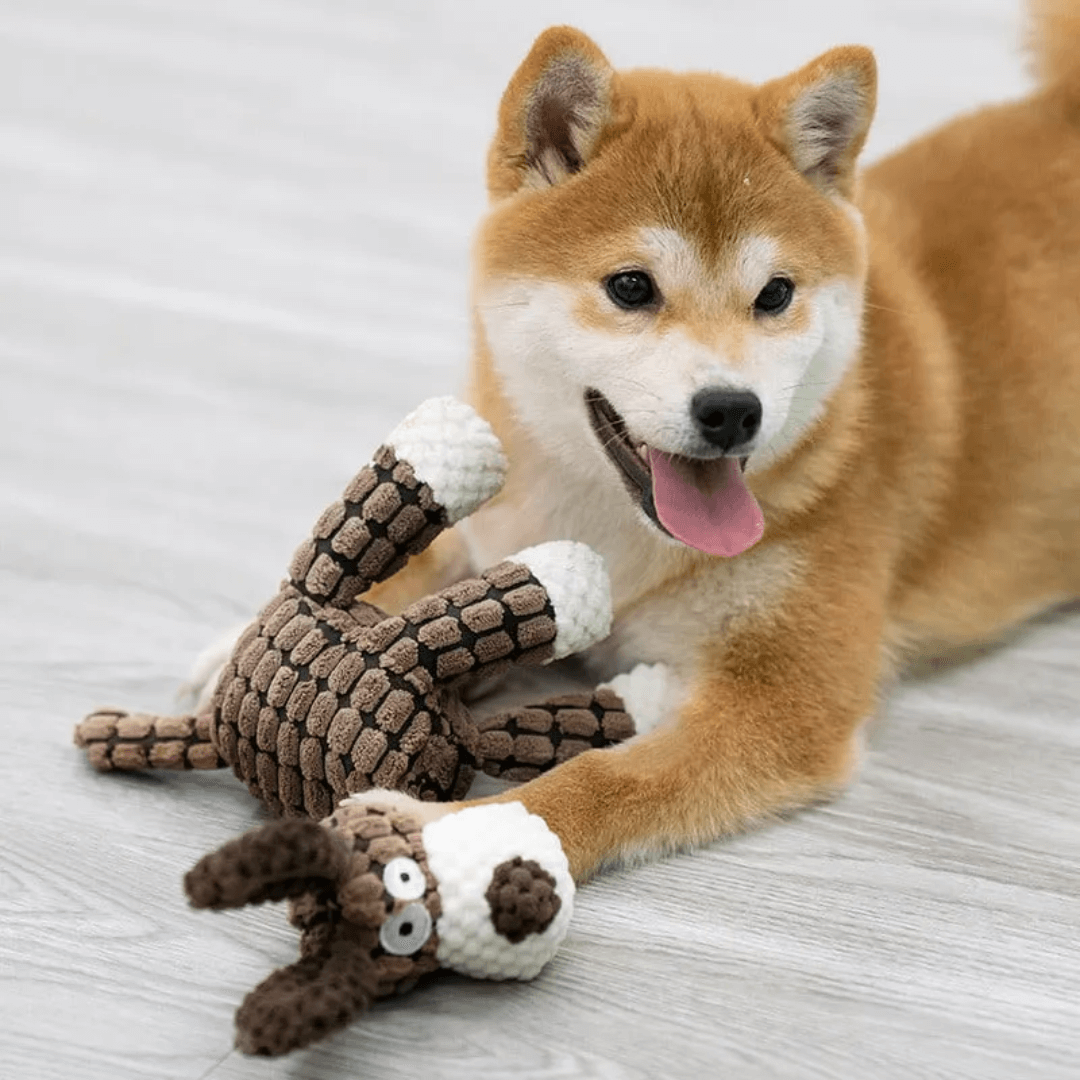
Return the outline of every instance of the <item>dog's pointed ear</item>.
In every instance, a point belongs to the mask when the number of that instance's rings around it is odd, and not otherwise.
[[[860,46],[844,46],[830,50],[792,74],[765,84],[760,89],[756,108],[769,138],[784,151],[798,171],[822,190],[850,198],[853,192],[856,161],[865,141],[873,117],[876,101],[876,64],[871,50]]]
[[[488,157],[488,186],[492,199],[503,198],[527,186],[536,188],[555,185],[583,169],[611,112],[612,67],[597,46],[583,33],[571,27],[559,26],[543,31],[508,85],[500,105],[498,129]]]

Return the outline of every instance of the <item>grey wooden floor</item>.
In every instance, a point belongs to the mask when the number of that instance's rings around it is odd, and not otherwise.
[[[858,39],[879,48],[883,96],[873,155],[957,110],[1023,89],[1014,0],[801,0],[551,3],[304,0],[0,0],[0,731],[0,1075],[4,1080],[289,1077],[463,1077],[1059,1078],[1080,1076],[1080,610],[1045,618],[1005,647],[907,681],[870,730],[862,779],[835,805],[693,855],[610,874],[586,888],[563,954],[532,986],[491,986],[450,978],[376,1012],[341,1037],[284,1062],[247,1061],[231,1051],[231,1011],[248,987],[294,954],[295,938],[276,909],[218,916],[187,911],[178,879],[200,854],[258,820],[255,807],[230,776],[97,777],[68,743],[72,722],[105,702],[167,709],[195,651],[267,596],[308,525],[402,412],[427,394],[454,389],[463,373],[468,237],[482,205],[481,165],[499,91],[534,33],[550,22],[574,21],[595,34],[616,62],[717,68],[754,79],[778,73],[831,44]]]

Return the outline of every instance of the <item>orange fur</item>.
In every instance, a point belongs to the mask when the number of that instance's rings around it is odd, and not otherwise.
[[[502,798],[519,799],[557,830],[579,878],[612,859],[700,842],[836,791],[855,766],[855,738],[898,654],[991,638],[1042,607],[1080,595],[1080,100],[1080,0],[1043,0],[1032,5],[1042,88],[1028,99],[962,118],[857,176],[854,166],[874,109],[873,57],[858,47],[833,50],[793,75],[756,88],[720,76],[644,71],[616,73],[585,35],[563,27],[543,34],[507,89],[488,166],[492,205],[476,243],[477,342],[471,397],[506,444],[511,465],[506,491],[469,523],[473,558],[488,562],[536,540],[569,536],[598,546],[612,570],[617,630],[603,658],[618,666],[660,658],[677,669],[689,689],[672,720],[618,750],[588,752]],[[638,515],[581,417],[581,445],[548,430],[518,387],[521,360],[492,342],[492,328],[514,304],[546,304],[583,341],[625,341],[627,350],[677,338],[689,357],[700,347],[742,369],[749,344],[799,337],[813,321],[807,299],[768,326],[757,321],[733,260],[748,236],[778,242],[778,268],[799,282],[797,296],[848,286],[860,299],[861,337],[813,423],[776,459],[750,460],[749,485],[766,514],[761,543],[730,561],[675,545]],[[659,230],[661,253],[683,278],[654,313],[606,306],[597,283],[623,266],[641,262],[641,230]],[[813,108],[825,109],[823,129],[798,123]],[[559,96],[581,92],[588,107],[574,113]],[[416,593],[438,583],[416,573]],[[635,387],[616,385],[633,402]]]

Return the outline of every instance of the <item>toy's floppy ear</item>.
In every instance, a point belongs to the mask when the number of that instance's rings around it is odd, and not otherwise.
[[[328,947],[317,954],[274,972],[246,997],[236,1013],[236,1045],[243,1053],[266,1056],[278,1056],[307,1045],[346,1026],[370,1006],[377,993],[378,977],[368,949],[350,936],[350,929],[338,923]]]
[[[246,997],[236,1014],[237,1045],[244,1053],[275,1056],[289,1052],[343,1027],[370,1005],[376,994],[378,979],[371,960],[370,947],[357,939],[357,930],[331,918],[318,951],[271,975]],[[313,890],[334,891],[347,873],[351,848],[340,835],[312,821],[276,821],[239,837],[203,859],[185,876],[185,888],[193,907],[218,910],[299,896]]]
[[[339,835],[312,821],[289,820],[270,823],[227,843],[217,851],[202,858],[184,879],[185,890],[193,907],[220,910],[298,896],[314,888],[333,887],[341,880],[348,866],[350,855],[349,847]]]
[[[541,34],[507,87],[500,106],[498,130],[488,158],[488,187],[493,200],[505,197],[524,187],[544,187],[557,184],[581,170],[591,157],[599,135],[610,115],[612,68],[598,47],[585,34],[569,26],[552,27]]]
[[[873,117],[876,100],[876,64],[871,50],[858,46],[845,46],[830,50],[792,74],[765,84],[759,91],[757,108],[769,138],[784,151],[799,172],[821,189],[851,198],[856,160],[863,146]]]

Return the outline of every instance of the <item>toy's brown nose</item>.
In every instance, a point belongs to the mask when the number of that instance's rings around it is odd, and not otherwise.
[[[517,944],[531,934],[543,932],[550,925],[561,908],[562,902],[558,894],[555,878],[534,860],[524,860],[519,856],[499,864],[493,872],[491,883],[485,895],[491,910],[491,918],[496,931],[512,943]]]

